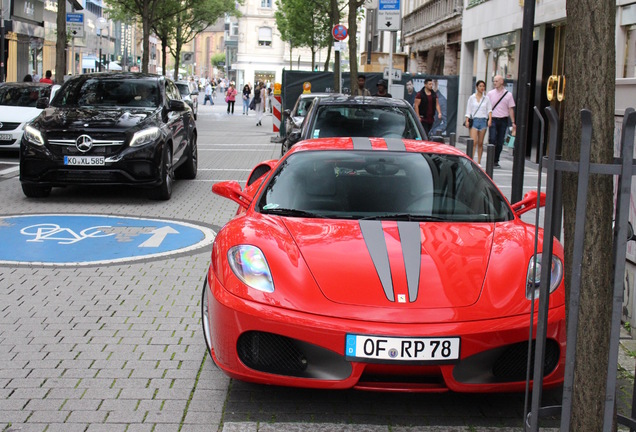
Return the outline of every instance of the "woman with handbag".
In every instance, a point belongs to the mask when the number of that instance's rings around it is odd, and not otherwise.
[[[487,128],[491,127],[492,119],[492,109],[490,99],[484,94],[486,86],[484,81],[480,80],[476,82],[476,92],[470,96],[467,104],[465,125],[469,130],[470,136],[474,142],[472,158],[474,161],[475,150],[477,150],[478,162],[481,165],[483,150],[483,143]]]
[[[243,114],[248,116],[249,112],[250,99],[251,91],[250,86],[247,84],[245,84],[242,91],[243,107]]]

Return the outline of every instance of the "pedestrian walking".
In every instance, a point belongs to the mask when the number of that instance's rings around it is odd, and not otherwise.
[[[437,93],[433,89],[433,80],[426,77],[424,87],[415,95],[414,107],[416,114],[420,119],[426,133],[428,135],[435,121],[434,116],[436,111],[438,119],[442,120],[442,113]]]
[[[243,115],[248,115],[249,113],[249,109],[251,90],[249,85],[245,84],[242,91],[243,109]]]
[[[487,128],[491,126],[492,122],[492,106],[489,97],[484,94],[486,87],[485,81],[479,80],[476,84],[476,92],[468,98],[465,117],[465,126],[469,129],[469,133],[474,142],[473,151],[471,157],[474,161],[475,150],[477,150],[478,163],[481,164],[483,149],[483,142]]]
[[[391,94],[387,92],[388,86],[388,84],[386,80],[382,79],[380,79],[377,84],[377,92],[372,96],[381,97],[387,97],[392,98]]]
[[[212,87],[209,81],[205,84],[204,91],[204,105],[206,105],[207,101],[211,101],[211,105],[214,105],[214,101],[212,97],[212,91],[213,93]]]
[[[515,114],[514,110],[515,104],[512,94],[504,88],[504,78],[500,75],[496,75],[493,80],[494,88],[487,95],[492,105],[492,123],[489,129],[489,142],[495,145],[495,155],[494,168],[501,168],[499,163],[504,141],[511,122],[513,136],[516,131]]]
[[[262,119],[264,110],[265,102],[265,98],[268,97],[263,83],[261,82],[255,87],[254,94],[255,112],[256,110],[257,121],[256,126],[262,126]]]
[[[226,96],[225,99],[227,103],[227,113],[232,115],[234,114],[234,110],[235,100],[237,93],[234,82],[231,82],[226,92]]]
[[[41,78],[39,81],[40,83],[44,83],[53,84],[52,75],[52,74],[51,70],[47,70],[45,73],[45,77]]]

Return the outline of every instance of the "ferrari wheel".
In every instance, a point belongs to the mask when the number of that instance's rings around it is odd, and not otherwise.
[[[210,329],[210,325],[208,305],[208,301],[209,291],[207,281],[207,274],[204,282],[201,302],[202,324],[203,332],[207,350],[208,354],[212,357],[211,350]]]

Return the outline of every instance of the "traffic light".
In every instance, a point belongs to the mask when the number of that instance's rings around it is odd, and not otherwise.
[[[139,56],[137,56],[137,64],[140,65],[141,63],[141,57]]]

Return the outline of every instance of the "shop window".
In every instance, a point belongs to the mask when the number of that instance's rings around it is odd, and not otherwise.
[[[633,25],[626,28],[627,33],[625,51],[625,65],[623,73],[623,78],[632,78],[636,77],[636,25]]]
[[[270,8],[272,7],[271,2],[271,0],[261,0],[261,7],[264,8]]]

